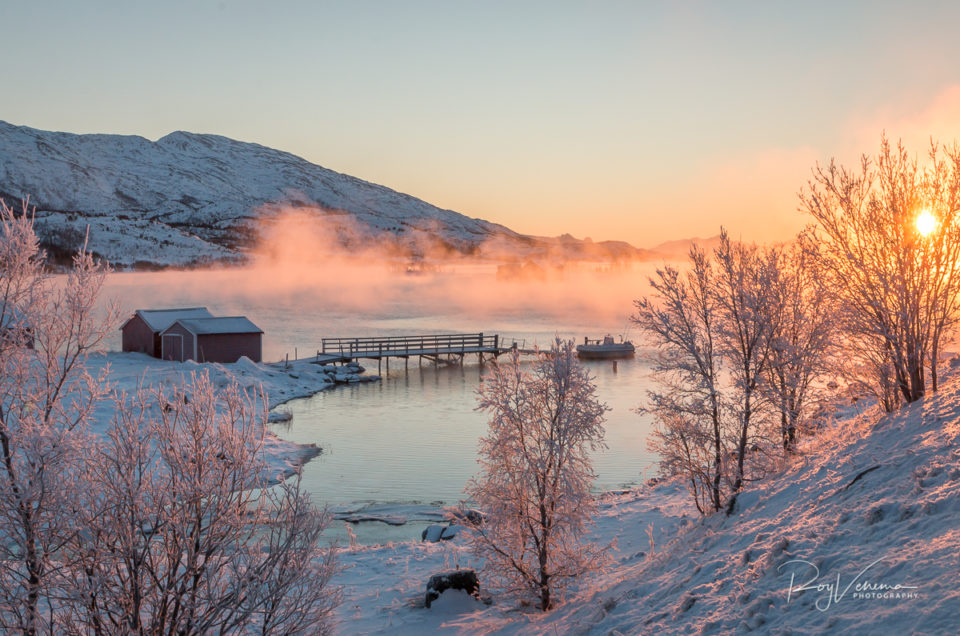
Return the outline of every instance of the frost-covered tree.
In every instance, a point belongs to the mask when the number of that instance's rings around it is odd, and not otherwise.
[[[784,450],[791,451],[795,446],[799,432],[804,428],[806,415],[816,408],[823,398],[832,353],[836,348],[836,340],[839,333],[836,303],[825,282],[817,273],[816,246],[796,242],[775,252],[777,260],[773,273],[775,280],[773,288],[778,297],[773,300],[779,305],[779,320],[774,328],[771,358],[767,370],[768,376],[763,387],[779,414],[781,439]]]
[[[892,147],[884,137],[876,159],[864,155],[857,169],[848,169],[832,161],[825,167],[816,167],[808,187],[800,195],[802,206],[815,220],[810,239],[819,245],[823,270],[846,306],[847,326],[851,342],[870,342],[868,355],[876,359],[877,341],[903,401],[909,404],[923,396],[927,387],[925,368],[930,367],[931,388],[936,388],[937,363],[945,339],[958,318],[958,293],[960,289],[960,151],[955,147],[945,153],[933,143],[925,166],[909,156],[902,144]],[[923,217],[926,226],[917,223]]]
[[[522,366],[515,351],[507,364],[497,364],[478,390],[479,407],[490,415],[488,434],[480,440],[479,464],[482,472],[468,483],[467,494],[486,513],[482,522],[475,525],[470,533],[473,550],[484,559],[484,571],[495,586],[536,598],[542,610],[548,611],[570,581],[605,565],[607,548],[589,542],[584,535],[596,505],[590,489],[595,476],[589,452],[602,447],[605,405],[596,398],[595,386],[587,370],[579,365],[573,343],[557,339],[549,351],[542,353],[529,371]]]
[[[88,468],[86,481],[95,494],[90,505],[80,514],[84,530],[70,547],[83,559],[74,572],[77,602],[74,609],[76,623],[95,632],[157,634],[255,632],[267,634],[323,634],[332,631],[332,614],[340,593],[329,582],[336,569],[333,548],[320,548],[321,534],[328,520],[299,489],[299,479],[270,488],[262,452],[264,411],[255,407],[266,403],[262,395],[255,399],[235,385],[217,388],[202,374],[183,388],[144,390],[122,403],[105,443],[98,446]]]
[[[764,397],[761,387],[773,360],[774,348],[774,335],[780,328],[783,309],[778,291],[779,280],[779,261],[777,250],[764,250],[752,245],[731,241],[727,233],[722,229],[719,244],[714,253],[717,272],[714,289],[720,316],[720,348],[732,381],[731,401],[732,447],[735,462],[731,476],[733,494],[740,491],[746,478],[747,449],[754,447],[753,438],[764,436]]]
[[[690,250],[690,268],[682,274],[678,269],[668,266],[658,269],[650,282],[655,295],[635,301],[636,312],[631,319],[650,339],[655,349],[651,360],[658,388],[648,392],[649,406],[640,410],[654,417],[654,429],[651,439],[651,448],[660,458],[660,469],[667,474],[683,474],[699,511],[720,510],[723,504],[722,481],[724,466],[723,418],[726,410],[721,400],[720,358],[718,348],[720,315],[714,293],[714,275],[708,255],[696,244]]]
[[[27,205],[19,215],[0,201],[0,628],[26,634],[53,630],[42,602],[61,593],[65,573],[77,555],[63,549],[80,531],[76,515],[85,490],[81,480],[84,460],[92,442],[86,428],[94,408],[107,392],[103,379],[87,373],[84,363],[89,352],[104,340],[117,313],[109,310],[107,318],[95,318],[95,303],[107,271],[83,249],[73,258],[73,268],[63,281],[46,274]]]
[[[816,404],[815,398],[822,380],[835,320],[828,309],[829,296],[816,279],[801,247],[765,248],[733,242],[723,230],[719,245],[710,255],[695,245],[683,270],[668,266],[658,269],[650,281],[653,294],[635,301],[636,312],[632,318],[653,346],[648,356],[654,372],[655,388],[648,392],[648,404],[639,411],[654,417],[650,448],[659,455],[661,473],[683,477],[701,513],[731,508],[745,481],[761,477],[768,462],[764,455],[778,445],[787,450],[796,440],[797,431]]]

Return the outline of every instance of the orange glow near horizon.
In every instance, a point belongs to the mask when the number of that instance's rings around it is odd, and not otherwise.
[[[928,210],[922,210],[915,220],[917,230],[921,236],[926,237],[933,233],[936,229],[938,222],[932,213]]]

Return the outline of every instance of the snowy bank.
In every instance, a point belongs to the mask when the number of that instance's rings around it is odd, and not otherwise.
[[[523,634],[538,630],[539,622],[553,616],[519,609],[511,599],[495,597],[489,606],[462,593],[446,591],[428,610],[424,607],[425,585],[432,574],[457,568],[477,568],[478,564],[466,546],[461,532],[453,540],[434,542],[407,542],[373,546],[344,547],[339,558],[345,569],[333,582],[344,587],[344,601],[338,611],[341,629],[353,633],[421,634],[447,631],[468,634],[498,631]],[[618,557],[642,559],[668,540],[681,527],[692,522],[687,492],[677,484],[668,483],[655,488],[644,487],[602,494],[595,532],[605,540],[616,538],[619,548]],[[480,573],[481,596],[488,596]],[[558,633],[566,633],[567,628],[560,624]],[[554,627],[545,630],[553,634]]]
[[[936,394],[890,415],[872,411],[844,418],[815,438],[807,439],[797,456],[778,475],[748,488],[739,498],[733,515],[697,516],[683,487],[675,482],[604,496],[595,532],[604,540],[618,539],[614,566],[605,574],[584,581],[563,604],[548,614],[521,608],[510,598],[495,597],[489,606],[464,595],[441,596],[431,609],[423,608],[424,587],[431,574],[458,567],[479,568],[460,537],[441,543],[410,543],[344,549],[340,561],[348,567],[336,580],[345,587],[345,601],[339,612],[341,625],[356,633],[397,633],[622,634],[836,633],[853,634],[906,633],[957,634],[960,615],[960,383],[953,378]]]
[[[319,365],[308,359],[274,363],[255,363],[244,357],[232,364],[163,361],[141,353],[107,352],[93,355],[88,359],[87,368],[95,375],[102,370],[107,370],[107,379],[113,390],[135,393],[139,387],[175,386],[184,384],[192,374],[208,373],[215,386],[225,386],[234,382],[247,389],[263,388],[267,395],[269,410],[293,399],[306,397],[341,384],[380,380],[378,375],[362,375],[363,369],[355,363],[342,366]],[[316,445],[305,445],[283,440],[268,429],[265,434],[264,447],[269,469],[274,477],[289,475],[293,470],[321,452]],[[114,412],[112,403],[107,402],[98,406],[91,429],[97,434],[106,431]],[[283,419],[281,414],[272,414],[272,420]]]

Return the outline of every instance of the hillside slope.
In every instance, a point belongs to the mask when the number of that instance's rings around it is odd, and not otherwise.
[[[605,634],[611,635],[662,634],[954,634],[960,632],[960,380],[955,369],[939,393],[889,416],[871,410],[860,415],[853,406],[818,436],[804,441],[799,455],[777,475],[742,492],[733,515],[698,517],[681,483],[672,480],[650,488],[603,495],[595,531],[604,540],[617,539],[614,565],[606,574],[580,581],[580,590],[549,614],[518,607],[510,597],[495,597],[491,606],[454,596],[441,609],[422,609],[423,586],[430,574],[453,567],[478,567],[460,539],[440,544],[404,543],[344,550],[342,558],[348,569],[338,581],[345,586],[346,601],[338,613],[344,624],[364,633]]]
[[[485,245],[535,256],[551,253],[560,246],[595,254],[630,258],[642,252],[623,242],[592,243],[522,236],[503,226],[442,209],[414,197],[316,165],[289,153],[216,135],[174,132],[154,142],[138,136],[49,132],[0,122],[0,197],[15,205],[26,196],[37,209],[37,225],[49,251],[68,253],[80,244],[89,225],[92,248],[121,267],[138,261],[160,265],[182,265],[241,260],[258,239],[261,222],[294,210],[323,222],[345,247],[386,238],[411,255],[436,247],[445,252],[474,254]]]
[[[745,633],[944,634],[960,632],[960,380],[955,373],[940,392],[894,414],[884,415],[873,411],[841,421],[804,446],[801,456],[776,477],[742,493],[733,516],[715,515],[683,527],[670,543],[649,557],[628,557],[584,594],[534,626],[543,633],[704,634]]]

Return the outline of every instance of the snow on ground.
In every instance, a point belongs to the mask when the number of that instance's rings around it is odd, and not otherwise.
[[[468,634],[501,631],[507,633],[527,633],[538,631],[540,622],[554,615],[519,608],[510,598],[497,598],[489,605],[465,596],[447,600],[451,592],[446,592],[428,609],[424,608],[425,585],[432,574],[461,567],[474,568],[478,566],[460,534],[451,541],[394,543],[378,546],[343,547],[339,560],[345,569],[334,581],[344,587],[344,601],[339,610],[341,631],[353,633],[425,634],[445,631]],[[678,485],[669,483],[653,488],[645,487],[602,494],[595,532],[604,542],[615,538],[618,544],[617,558],[641,559],[664,543],[682,527],[692,522],[686,491]],[[559,625],[560,633],[565,633],[574,626]],[[481,597],[486,595],[480,573]]]
[[[615,565],[606,573],[584,580],[557,609],[547,614],[521,607],[511,598],[493,596],[489,605],[460,594],[444,593],[429,610],[422,607],[426,582],[432,574],[459,567],[479,567],[460,534],[451,541],[394,543],[375,546],[342,546],[340,560],[345,570],[334,579],[344,590],[344,602],[338,611],[342,631],[352,633],[489,633],[718,634],[751,632],[781,634],[957,633],[960,628],[960,381],[949,379],[939,393],[891,415],[848,408],[844,419],[802,445],[800,454],[778,476],[754,485],[740,496],[733,516],[698,517],[682,484],[667,482],[603,495],[594,533],[600,541],[616,540]],[[307,361],[258,365],[246,359],[233,364],[173,363],[140,354],[110,352],[90,358],[91,371],[107,368],[114,388],[129,391],[163,382],[184,382],[192,372],[207,370],[217,385],[235,381],[246,387],[264,386],[272,407],[341,383],[361,380],[356,367],[323,367]],[[273,473],[288,472],[318,451],[268,435],[267,451]],[[93,429],[104,429],[110,418],[109,405],[102,406]],[[337,511],[342,514],[371,514],[362,509]],[[388,516],[399,512],[386,508],[376,513]]]
[[[140,353],[107,352],[93,355],[88,359],[87,369],[95,375],[105,369],[112,389],[130,394],[136,392],[139,386],[147,387],[183,385],[193,374],[208,373],[215,386],[225,386],[233,381],[246,389],[263,388],[267,395],[270,410],[295,398],[306,397],[339,384],[379,380],[378,376],[361,374],[363,369],[355,364],[340,366],[315,364],[311,359],[273,363],[256,363],[245,357],[234,363],[227,364],[165,361]],[[320,453],[321,449],[314,445],[303,445],[281,439],[268,429],[265,436],[264,448],[271,476],[288,475],[298,466]],[[113,404],[108,401],[98,406],[91,428],[96,434],[107,430],[113,414]]]
[[[547,615],[519,607],[509,598],[495,597],[489,606],[468,598],[456,598],[428,610],[422,607],[426,582],[432,574],[452,568],[478,566],[459,538],[443,543],[404,543],[343,549],[340,562],[347,568],[335,581],[344,586],[345,600],[339,611],[342,631],[353,633],[668,634],[770,633],[775,634],[952,634],[960,632],[960,382],[951,380],[936,394],[888,416],[873,410],[852,414],[803,444],[800,454],[778,476],[754,485],[740,496],[734,514],[699,518],[682,486],[674,482],[604,496],[595,532],[605,540],[616,537],[619,547],[612,570],[583,583],[566,602]]]

